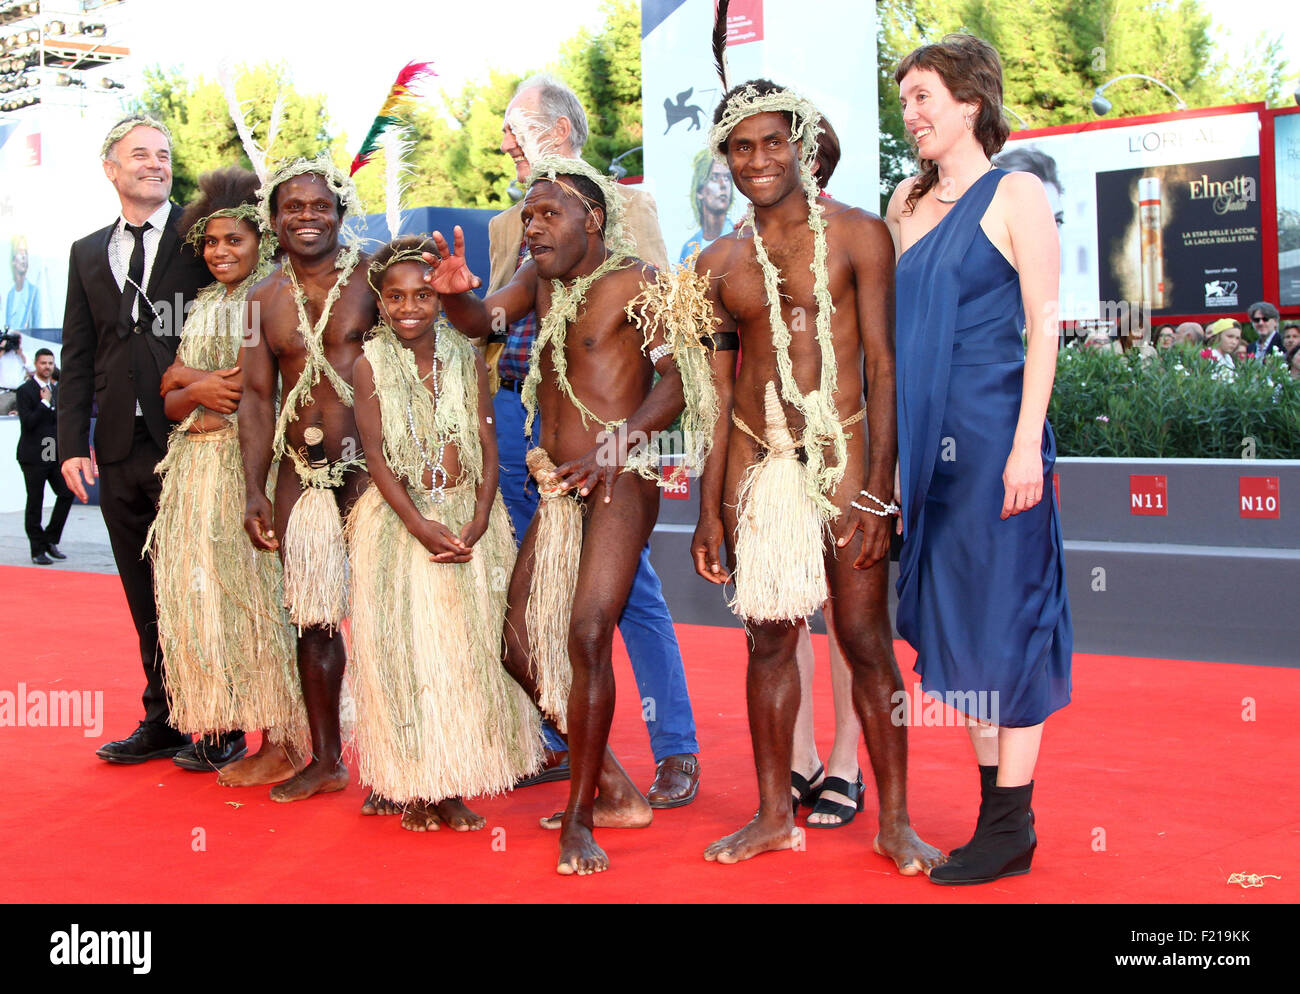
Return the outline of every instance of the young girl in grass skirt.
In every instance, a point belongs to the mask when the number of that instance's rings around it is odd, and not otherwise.
[[[408,237],[395,240],[376,254],[369,272],[382,317],[354,368],[356,418],[373,483],[351,512],[348,523],[352,592],[350,681],[357,708],[355,739],[362,780],[382,796],[404,805],[402,827],[423,832],[444,822],[458,830],[480,829],[485,821],[466,808],[460,797],[501,793],[542,764],[539,718],[533,703],[501,666],[502,632],[515,547],[507,514],[497,490],[497,458],[485,364],[467,340],[439,318],[439,300],[424,278],[429,268],[420,254],[436,252],[429,240]]]

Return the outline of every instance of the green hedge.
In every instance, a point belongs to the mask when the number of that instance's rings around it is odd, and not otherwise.
[[[1234,375],[1228,376],[1194,347],[1181,345],[1144,360],[1134,350],[1123,354],[1073,343],[1060,351],[1049,415],[1056,434],[1059,455],[1134,458],[1239,458],[1252,456],[1262,459],[1300,458],[1300,381],[1289,377],[1282,357],[1274,354],[1261,361],[1252,358],[1238,364]]]

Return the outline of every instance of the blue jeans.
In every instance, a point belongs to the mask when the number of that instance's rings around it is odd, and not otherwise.
[[[637,682],[642,711],[656,762],[675,754],[697,754],[699,749],[681,653],[659,580],[650,563],[648,542],[642,552],[629,596],[618,623]],[[517,541],[521,541],[540,501],[535,487],[529,479],[524,460],[525,450],[539,444],[539,422],[535,420],[530,445],[525,445],[524,426],[526,414],[519,394],[502,388],[494,397],[500,470],[499,487],[515,530]],[[561,752],[567,748],[549,725],[545,729],[547,748]]]

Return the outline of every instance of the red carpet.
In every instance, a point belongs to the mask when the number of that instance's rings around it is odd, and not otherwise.
[[[1300,671],[1224,664],[1077,655],[1074,702],[1048,724],[1035,794],[1039,846],[1032,874],[981,887],[944,888],[896,874],[891,862],[871,853],[874,804],[847,829],[808,832],[807,851],[770,854],[730,868],[703,862],[703,847],[747,821],[757,802],[744,707],[744,643],[738,630],[679,625],[702,747],[702,795],[692,806],[660,812],[649,830],[600,832],[613,868],[594,878],[561,878],[555,874],[555,836],[537,827],[536,819],[560,808],[568,785],[552,784],[473,804],[489,825],[473,834],[404,832],[393,818],[361,817],[361,787],[292,805],[274,804],[262,788],[231,790],[160,760],[134,767],[110,767],[93,756],[96,745],[129,732],[138,716],[141,679],[125,602],[116,577],[0,567],[7,614],[0,665],[0,691],[103,691],[102,734],[87,738],[84,728],[0,727],[0,767],[7,794],[0,810],[0,900],[7,902],[404,902],[846,902],[1156,902],[1295,903],[1300,897],[1300,794],[1294,777],[1300,738],[1294,703],[1300,692]],[[977,780],[963,729],[944,727],[911,730],[911,814],[922,836],[945,850],[967,841],[978,805]],[[629,669],[620,648],[616,671],[621,694],[611,743],[639,784],[649,786],[653,767]],[[818,720],[831,717],[829,678],[822,658],[816,687]],[[1225,883],[1233,872],[1280,875],[1251,890]],[[912,652],[900,642],[899,659],[910,684]]]

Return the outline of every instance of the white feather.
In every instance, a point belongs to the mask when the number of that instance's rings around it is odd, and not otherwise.
[[[236,93],[234,82],[227,63],[224,61],[218,65],[217,74],[227,102],[230,115],[235,125],[242,144],[254,171],[261,182],[265,182],[267,175],[265,155],[257,145],[249,128]]]
[[[268,160],[273,146],[282,122],[286,99],[285,94],[282,90],[277,96],[272,109],[269,122],[264,155]]]
[[[402,221],[401,201],[405,191],[406,175],[409,171],[408,159],[413,143],[405,137],[406,132],[400,126],[392,125],[384,133],[381,140],[385,156],[385,213],[390,239],[398,236]]]

